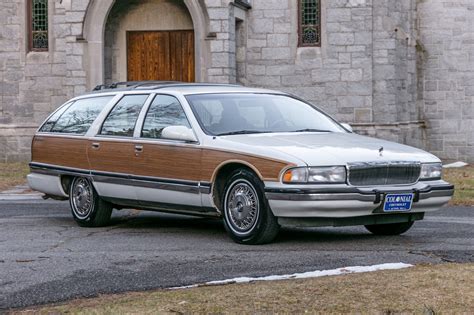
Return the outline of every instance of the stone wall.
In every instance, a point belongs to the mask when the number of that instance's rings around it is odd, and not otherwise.
[[[469,0],[322,0],[322,47],[297,48],[297,0],[251,0],[252,9],[246,11],[246,6],[232,0],[183,0],[193,19],[197,45],[197,77],[202,81],[242,84],[288,91],[309,100],[344,122],[352,123],[358,133],[389,139],[427,149],[445,159],[460,159],[473,162],[474,157],[474,4]],[[102,54],[103,39],[99,28],[105,24],[112,0],[49,0],[50,36],[50,52],[27,52],[26,31],[26,5],[21,0],[2,0],[0,6],[0,161],[29,159],[31,136],[38,125],[50,112],[70,97],[84,93],[101,80],[104,68],[110,81],[124,76],[113,75],[113,55],[110,51],[107,59]]]
[[[427,149],[444,159],[474,162],[474,2],[470,0],[426,0],[419,1],[418,8],[420,41],[419,46],[422,61],[421,66],[421,77],[423,89],[423,115],[427,122],[428,145]]]
[[[52,22],[50,30],[50,52],[27,52],[28,45],[25,31],[26,27],[26,6],[25,1],[11,0],[2,0],[0,4],[0,20],[2,24],[0,28],[0,133],[0,161],[15,160],[25,160],[29,158],[31,137],[40,122],[53,110],[67,99],[67,93],[64,89],[64,83],[66,72],[66,37],[71,26],[65,22],[65,8],[56,1],[49,0],[49,18]]]
[[[424,147],[424,130],[419,121],[419,112],[416,100],[416,68],[415,27],[416,5],[415,0],[392,1],[386,0],[322,0],[322,47],[298,48],[297,25],[297,1],[289,0],[252,1],[252,9],[249,13],[246,48],[244,62],[239,63],[238,82],[247,85],[284,90],[306,98],[343,122],[353,123],[359,133],[380,137],[417,146]]]

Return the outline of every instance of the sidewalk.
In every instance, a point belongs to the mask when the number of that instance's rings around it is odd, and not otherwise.
[[[32,191],[27,185],[19,185],[10,189],[3,191],[0,192],[0,201],[19,200],[42,200],[42,193]]]

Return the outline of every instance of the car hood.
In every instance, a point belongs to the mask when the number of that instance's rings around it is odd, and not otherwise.
[[[255,147],[255,153],[259,153],[266,152],[273,158],[293,157],[308,165],[345,165],[348,163],[374,161],[382,162],[391,161],[439,162],[438,158],[431,154],[419,149],[404,145],[388,141],[358,135],[351,133],[325,133],[307,132],[305,133],[280,133],[258,134],[225,136],[221,138],[225,142],[234,148],[239,147],[241,148],[246,147],[246,151],[251,151]]]

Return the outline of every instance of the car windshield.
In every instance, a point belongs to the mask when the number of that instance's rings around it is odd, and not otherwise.
[[[206,133],[212,135],[224,135],[281,132],[346,132],[334,120],[308,104],[289,96],[273,94],[232,93],[234,94],[200,94],[190,95],[186,97],[201,126]]]

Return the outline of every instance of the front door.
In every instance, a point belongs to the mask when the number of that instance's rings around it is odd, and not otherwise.
[[[194,30],[184,30],[182,31],[131,31],[127,32],[127,73],[128,81],[145,81],[149,80],[170,81],[194,82],[195,78],[194,45]]]
[[[197,211],[196,206],[201,207],[200,177],[201,171],[201,147],[196,143],[189,143],[167,139],[162,136],[163,129],[169,126],[183,126],[191,128],[184,111],[178,99],[169,95],[157,95],[148,108],[143,124],[139,139],[135,140],[136,145],[140,145],[141,152],[137,153],[134,162],[134,176],[139,180],[145,181],[142,187],[137,187],[137,198],[145,207],[151,203],[159,203],[162,208],[186,210],[186,206],[191,207],[191,211]]]

